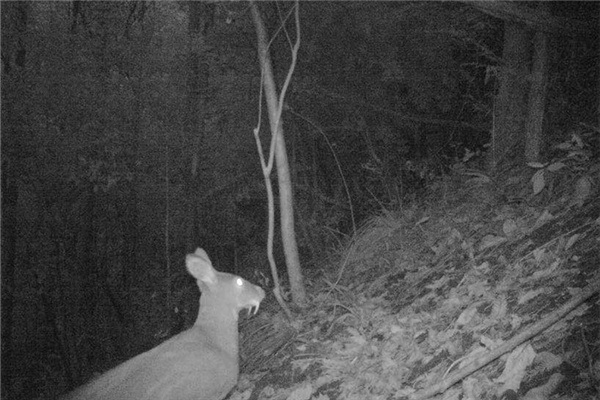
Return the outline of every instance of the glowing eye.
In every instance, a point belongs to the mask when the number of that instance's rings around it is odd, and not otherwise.
[[[236,284],[238,287],[242,287],[244,284],[243,279],[239,277],[237,277],[236,280]]]

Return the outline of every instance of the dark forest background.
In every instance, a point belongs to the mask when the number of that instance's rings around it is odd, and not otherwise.
[[[269,273],[265,250],[267,213],[264,183],[252,131],[258,120],[260,76],[254,27],[246,3],[118,2],[2,2],[2,398],[42,399],[72,387],[188,327],[196,318],[197,296],[194,280],[185,274],[184,255],[201,245],[219,270],[235,272],[267,287]],[[418,203],[425,193],[458,166],[485,171],[503,44],[503,21],[462,2],[309,2],[299,5],[303,40],[283,116],[295,195],[296,231],[304,270],[313,271],[370,216],[384,209],[396,209]],[[573,35],[556,34],[549,37],[549,77],[545,124],[546,149],[567,138],[579,123],[597,124],[599,65],[598,28]],[[284,22],[292,3],[259,3],[273,41],[270,49],[279,85],[290,63],[289,45],[282,26],[293,31],[292,22]],[[598,27],[597,3],[549,3],[551,15],[576,19]],[[280,244],[276,242],[276,256],[281,260]]]

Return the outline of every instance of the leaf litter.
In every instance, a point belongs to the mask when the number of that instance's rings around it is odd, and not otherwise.
[[[325,276],[326,285],[315,293],[312,311],[304,315],[299,333],[290,353],[288,375],[277,382],[272,380],[252,398],[309,399],[388,399],[451,398],[490,399],[519,394],[523,399],[588,399],[596,393],[594,369],[599,367],[600,312],[596,294],[600,289],[598,270],[600,258],[600,204],[591,204],[549,219],[546,209],[539,212],[503,209],[495,235],[503,238],[490,246],[478,246],[490,231],[489,216],[470,211],[470,219],[457,215],[421,215],[415,210],[403,213],[385,213],[366,224],[340,256],[344,263],[334,274]],[[571,299],[573,307],[561,312],[548,327],[541,323]],[[468,367],[473,370],[453,382],[449,380]],[[501,354],[490,360],[481,360],[500,350]],[[524,338],[520,343],[510,343],[519,335]],[[539,332],[526,332],[535,326]],[[582,293],[585,298],[572,300]]]

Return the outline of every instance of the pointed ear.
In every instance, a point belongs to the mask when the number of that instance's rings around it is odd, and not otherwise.
[[[188,254],[186,257],[186,266],[189,273],[199,281],[203,282],[208,285],[212,285],[216,283],[217,278],[216,273],[208,256],[204,250],[198,248],[194,254]]]
[[[205,250],[201,249],[202,248],[197,248],[194,254],[199,257],[204,259],[208,262],[211,263],[211,262]]]

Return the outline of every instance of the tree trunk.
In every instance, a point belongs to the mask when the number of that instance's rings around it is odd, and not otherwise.
[[[191,148],[190,180],[188,188],[189,214],[187,220],[188,222],[186,244],[186,252],[198,245],[196,231],[196,212],[198,193],[198,170],[199,148],[198,143],[201,141],[200,136],[204,134],[202,127],[198,126],[200,119],[196,105],[200,104],[199,92],[198,88],[200,79],[198,67],[199,60],[198,49],[194,46],[190,46],[190,52],[188,56],[187,85],[187,108],[186,112],[187,118],[187,123],[185,127],[185,132],[186,138],[190,138],[194,144]],[[197,34],[201,23],[201,13],[200,15],[201,3],[191,1],[187,3],[189,8],[188,34],[190,43],[194,43]],[[169,152],[167,151],[165,156],[169,157]]]
[[[142,130],[142,117],[144,113],[142,101],[143,97],[141,86],[134,78],[130,84],[135,97],[133,103],[134,111],[132,123],[129,129],[133,137],[132,138],[134,159],[129,162],[129,168],[132,173],[132,178],[126,191],[126,195],[121,204],[114,205],[121,213],[120,218],[122,225],[123,245],[120,250],[121,255],[120,259],[121,279],[118,292],[122,305],[133,304],[132,296],[135,279],[139,274],[140,242],[140,202],[141,170],[139,166],[142,162],[141,148],[144,138]],[[122,339],[122,346],[126,349],[125,353],[129,356],[133,353],[133,343],[137,342],[131,337],[136,331],[136,321],[129,312],[130,308],[123,306],[123,312],[126,313],[124,331]]]
[[[188,20],[187,35],[189,52],[187,56],[186,106],[183,142],[188,143],[189,153],[185,155],[189,163],[189,174],[186,178],[185,192],[187,213],[185,232],[185,253],[192,253],[201,243],[201,222],[207,211],[203,210],[201,196],[206,189],[201,180],[200,173],[202,169],[201,160],[201,152],[205,141],[207,96],[210,72],[206,50],[206,34],[212,23],[215,7],[213,3],[198,1],[187,1]],[[169,238],[165,236],[166,288],[166,302],[170,316],[170,334],[176,334],[180,332],[186,321],[179,311],[172,294],[173,272],[169,252]],[[172,163],[170,159],[169,142],[165,151],[166,163],[165,172],[168,186],[171,179],[168,165]],[[165,234],[167,236],[170,224],[169,207],[167,202],[165,221]]]
[[[2,138],[2,165],[0,170],[1,192],[2,196],[1,209],[2,236],[1,241],[1,304],[2,308],[1,319],[1,356],[4,367],[0,369],[1,375],[1,392],[6,395],[11,393],[14,364],[13,363],[13,342],[12,329],[13,325],[15,293],[15,271],[16,267],[19,231],[19,222],[17,217],[19,194],[19,168],[17,162],[19,143],[13,143]],[[9,53],[5,46],[2,50],[2,79],[11,79],[10,75],[17,75],[21,73],[12,69],[24,70],[26,63],[26,48],[23,39],[27,30],[29,6],[26,2],[3,3],[2,20],[4,28],[12,28],[8,37],[16,38],[7,49],[13,48],[15,52]],[[2,90],[2,125],[12,128],[26,125],[19,122],[21,115],[15,115],[12,102],[7,98],[8,94]],[[23,132],[13,131],[4,136],[11,137],[18,142]]]
[[[188,1],[189,13],[188,33],[190,52],[188,56],[187,107],[187,114],[188,122],[185,130],[186,138],[193,138],[189,187],[188,188],[189,212],[187,236],[187,251],[192,252],[199,244],[199,208],[201,190],[198,178],[198,172],[200,160],[200,151],[205,135],[205,113],[206,93],[208,86],[209,71],[207,59],[204,53],[204,44],[206,31],[210,24],[214,10],[214,4],[194,1]]]
[[[306,301],[306,294],[304,286],[295,233],[293,195],[292,185],[289,165],[285,143],[284,133],[278,110],[281,105],[279,104],[277,92],[268,45],[266,30],[256,3],[251,2],[251,9],[257,32],[259,60],[264,69],[264,79],[263,83],[269,118],[272,135],[272,140],[276,140],[275,149],[275,157],[278,181],[280,208],[280,220],[283,246],[293,302],[298,305],[303,305]]]
[[[12,163],[3,159],[1,175],[2,189],[2,255],[1,272],[2,280],[1,301],[2,305],[1,332],[2,337],[1,350],[2,360],[5,366],[1,370],[2,393],[10,393],[12,362],[12,335],[15,281],[15,271],[18,231],[18,226],[16,216],[18,196],[18,185]]]
[[[489,154],[489,167],[491,171],[500,168],[498,167],[524,162],[524,138],[526,107],[527,84],[528,72],[529,36],[522,26],[516,23],[505,22],[503,57],[504,64],[501,71],[499,92],[496,98],[494,114],[494,125],[492,135],[492,145]]]
[[[548,71],[548,40],[547,35],[543,32],[539,31],[535,34],[534,43],[534,58],[531,76],[531,88],[529,98],[529,102],[526,129],[526,134],[525,157],[527,162],[534,162],[539,161],[540,154],[543,144],[543,124],[545,112],[545,107],[547,91]]]

